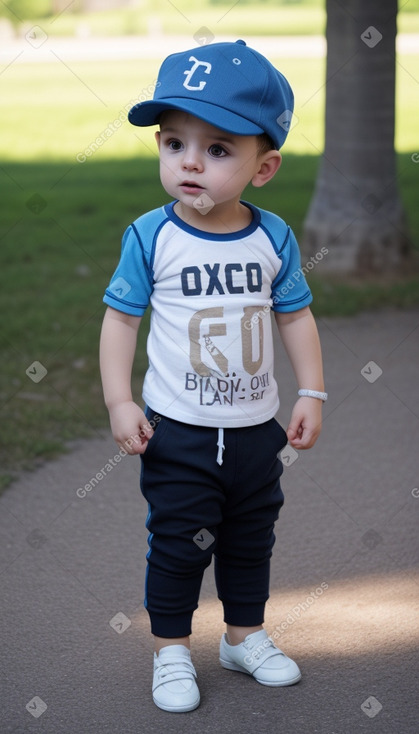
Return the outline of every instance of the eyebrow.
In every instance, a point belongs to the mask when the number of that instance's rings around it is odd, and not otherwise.
[[[213,138],[218,142],[223,142],[231,144],[234,144],[234,138],[226,135],[217,135]]]
[[[234,144],[234,138],[227,135],[220,134],[208,135],[210,139],[221,143]],[[182,130],[178,129],[168,126],[167,128],[163,123],[160,128],[160,131],[164,133],[168,133],[182,135]]]

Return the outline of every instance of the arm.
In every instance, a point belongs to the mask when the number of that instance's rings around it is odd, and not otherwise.
[[[140,317],[131,316],[108,307],[103,320],[100,343],[100,366],[105,403],[109,412],[112,433],[118,445],[132,455],[144,453],[153,432],[141,408],[133,401],[131,389],[131,375],[136,346],[138,329],[141,321]]]
[[[324,391],[321,349],[317,328],[312,314],[308,306],[300,310],[290,313],[283,313],[275,312],[275,317],[280,335],[294,371],[298,384],[299,389],[305,388],[320,391]],[[295,449],[307,449],[313,446],[321,431],[321,421],[322,401],[316,398],[300,397],[295,404],[287,431],[287,435],[290,443]]]

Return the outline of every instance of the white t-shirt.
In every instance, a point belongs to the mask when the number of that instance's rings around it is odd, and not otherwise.
[[[134,316],[142,316],[150,303],[152,308],[147,350],[149,365],[144,381],[143,398],[152,409],[168,417],[194,425],[221,427],[240,427],[263,423],[275,415],[279,407],[278,392],[273,370],[273,342],[270,310],[288,312],[306,307],[313,299],[300,267],[299,249],[292,231],[278,216],[243,202],[252,211],[252,223],[243,230],[226,234],[213,234],[189,226],[175,214],[173,202],[138,218],[124,233],[120,261],[104,297],[104,302],[113,308]]]

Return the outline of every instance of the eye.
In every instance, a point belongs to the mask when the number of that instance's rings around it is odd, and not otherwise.
[[[208,151],[212,157],[223,157],[227,155],[227,151],[219,144],[214,144],[209,147]]]
[[[170,150],[174,151],[178,151],[182,149],[182,143],[178,140],[169,140],[168,142],[168,146]]]

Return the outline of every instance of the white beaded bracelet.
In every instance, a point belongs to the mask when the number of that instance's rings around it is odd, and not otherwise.
[[[298,396],[303,397],[307,396],[308,397],[316,398],[322,400],[324,403],[327,399],[329,395],[325,392],[323,392],[307,389],[302,389],[298,390]]]

